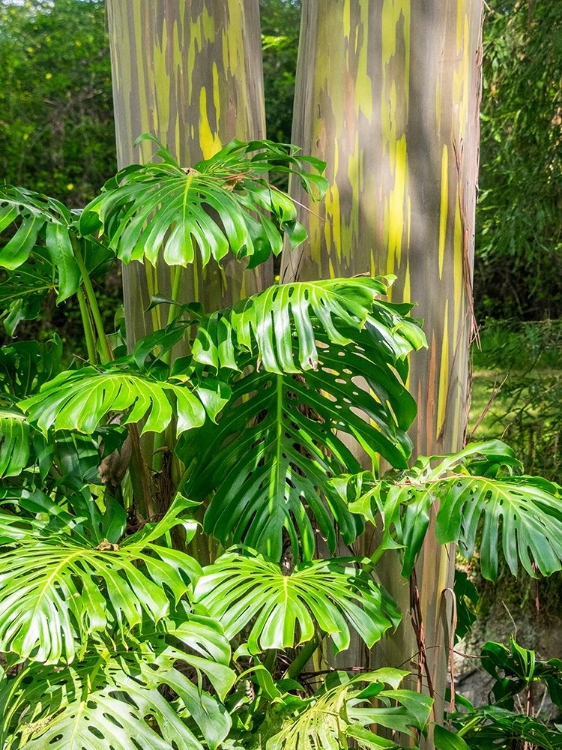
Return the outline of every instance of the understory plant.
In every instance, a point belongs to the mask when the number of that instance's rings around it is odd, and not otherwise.
[[[426,533],[436,533],[440,544],[457,543],[467,559],[479,548],[483,576],[496,577],[500,550],[514,574],[521,566],[531,575],[548,575],[562,567],[562,505],[559,486],[525,474],[510,448],[498,441],[470,445],[456,455],[412,459],[408,434],[417,406],[405,387],[409,355],[426,344],[419,323],[409,316],[411,305],[384,300],[392,277],[339,279],[276,285],[222,310],[204,310],[197,301],[181,303],[182,269],[235,259],[253,267],[307,239],[290,198],[268,181],[289,173],[319,199],[326,188],[321,161],[298,155],[293,147],[260,141],[229,144],[212,158],[185,168],[159,143],[154,163],[122,169],[83,211],[70,211],[57,200],[11,185],[0,189],[0,305],[6,330],[15,337],[22,322],[39,316],[45,297],[54,294],[58,305],[77,298],[88,358],[74,357],[65,368],[63,345],[55,333],[43,343],[14,339],[0,356],[0,664],[0,737],[3,748],[174,748],[397,748],[407,734],[413,746],[431,725],[432,698],[400,687],[408,672],[387,667],[372,671],[310,672],[317,651],[348,649],[353,631],[368,649],[397,626],[402,615],[376,575],[388,550],[401,551],[405,579],[411,576]],[[136,342],[105,327],[96,296],[96,281],[115,260],[170,268],[172,296],[163,295],[153,279],[151,308],[167,310],[167,325]],[[380,543],[369,558],[356,555],[353,545],[368,523],[378,526]],[[434,732],[439,748],[463,740],[448,729]],[[367,454],[373,470],[363,471],[353,446]],[[393,468],[381,476],[380,459]]]
[[[468,747],[480,750],[492,750],[496,748],[541,748],[551,750],[562,747],[562,724],[545,721],[541,713],[548,699],[559,715],[562,710],[562,661],[556,658],[541,660],[534,651],[523,648],[512,638],[508,646],[493,642],[485,643],[481,653],[481,666],[493,679],[488,706],[474,707],[465,697],[457,696],[456,703],[457,711],[449,715],[449,720],[459,729],[454,741],[462,741]]]

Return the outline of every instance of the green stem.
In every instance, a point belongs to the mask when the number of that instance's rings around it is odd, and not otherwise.
[[[181,283],[183,271],[183,266],[175,266],[173,269],[173,276],[171,298],[174,302],[178,302],[181,288]],[[170,304],[168,314],[167,324],[170,325],[174,319],[175,309],[175,305]]]
[[[263,666],[271,673],[272,673],[276,660],[277,656],[277,649],[269,649],[263,662]]]
[[[312,639],[305,644],[288,669],[285,676],[290,679],[296,679],[302,671],[319,646],[320,642],[320,639],[316,634]]]
[[[174,442],[175,436],[174,431],[169,428],[167,431],[156,434],[154,440],[153,467],[154,471],[160,471],[162,467],[162,450],[167,443],[167,438],[171,438],[170,442]],[[174,266],[173,271],[171,298],[174,302],[178,301],[180,293],[183,268],[182,266]],[[175,310],[175,305],[170,304],[168,314],[167,325],[171,324],[174,318]],[[172,351],[171,349],[164,354],[162,360],[169,366],[171,363]]]
[[[76,261],[82,276],[82,281],[87,300],[89,305],[97,333],[101,356],[102,364],[106,364],[112,360],[113,356],[108,343],[105,332],[103,322],[92,283],[81,252],[80,244],[77,238],[72,237],[72,243]]]
[[[91,364],[96,364],[97,358],[94,332],[88,308],[82,289],[79,287],[77,291],[77,297],[81,316],[87,351],[88,358]]]

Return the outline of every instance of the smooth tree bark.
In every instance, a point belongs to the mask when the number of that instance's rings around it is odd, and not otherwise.
[[[154,143],[145,140],[136,148],[135,141],[142,134],[152,134],[169,147],[183,166],[188,167],[213,155],[233,139],[251,140],[265,137],[265,125],[259,8],[258,0],[107,0],[113,84],[118,166],[150,160],[155,149]],[[138,339],[167,325],[171,307],[163,303],[149,309],[154,293],[181,302],[201,301],[206,309],[214,310],[262,289],[272,281],[272,264],[248,272],[238,261],[224,259],[221,265],[209,263],[204,270],[196,263],[186,268],[167,266],[163,261],[155,267],[135,261],[123,269],[123,292],[128,347],[132,349]],[[140,436],[132,427],[132,476],[136,477],[135,496],[137,511],[144,517],[157,515],[167,510],[183,469],[172,451],[175,439],[172,428],[165,434]],[[203,562],[215,552],[198,536],[194,542],[199,559]],[[181,344],[174,348],[173,357],[186,353]]]
[[[469,407],[469,342],[474,329],[472,310],[473,240],[478,157],[482,0],[304,0],[296,88],[293,140],[304,152],[325,159],[330,189],[324,206],[310,205],[299,185],[293,185],[293,195],[303,204],[302,219],[310,231],[310,241],[302,250],[284,256],[282,278],[303,280],[363,274],[396,274],[391,296],[393,301],[416,301],[415,317],[423,318],[429,351],[413,355],[408,386],[418,403],[418,417],[412,433],[415,455],[456,451],[463,443]],[[382,577],[407,614],[396,638],[384,641],[373,654],[377,665],[413,666],[423,687],[435,695],[439,714],[445,687],[447,648],[450,638],[454,551],[429,542],[412,582],[400,581],[398,560],[388,561]],[[366,655],[355,653],[356,660],[365,667]]]
[[[258,0],[107,0],[112,64],[118,163],[120,168],[135,162],[146,162],[152,155],[155,145],[147,140],[135,149],[135,141],[142,133],[152,133],[171,149],[182,165],[187,167],[213,155],[232,139],[248,140],[264,138],[265,130],[261,44]],[[238,262],[226,262],[221,269],[212,263],[203,271],[195,265],[182,271],[179,301],[202,301],[205,307],[213,309],[259,290],[271,280],[271,267],[243,273]],[[125,308],[129,345],[149,331],[166,325],[167,311],[163,305],[145,314],[154,290],[166,296],[171,296],[174,270],[163,264],[157,268],[135,262],[123,270]]]

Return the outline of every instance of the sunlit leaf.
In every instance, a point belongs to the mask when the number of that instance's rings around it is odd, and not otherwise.
[[[111,747],[115,750],[130,750],[138,746],[163,750],[193,750],[204,746],[216,749],[229,732],[230,718],[215,695],[223,696],[234,682],[234,674],[229,667],[230,649],[219,627],[208,619],[193,616],[178,624],[171,622],[163,623],[160,631],[136,643],[134,649],[115,654],[91,652],[82,660],[55,670],[40,664],[29,664],[18,679],[5,677],[0,683],[0,700],[4,709],[1,726],[6,750],[22,747],[58,750],[97,750],[101,747]],[[209,683],[212,691],[202,690],[199,683],[203,676]],[[178,648],[170,644],[170,637],[182,647]],[[170,690],[178,697],[170,701]]]
[[[228,552],[206,569],[196,585],[195,598],[222,624],[229,639],[237,636],[248,624],[253,623],[247,639],[250,652],[255,653],[272,648],[288,648],[309,640],[319,631],[330,636],[337,651],[347,648],[350,642],[349,622],[369,648],[393,625],[397,625],[399,617],[392,603],[370,576],[344,561],[334,560],[323,560],[297,566],[291,574],[285,574],[278,565],[265,560],[260,556],[246,556]]]
[[[283,235],[287,236],[294,247],[305,239],[306,233],[297,220],[296,208],[290,198],[268,183],[267,173],[286,172],[300,176],[310,190],[315,188],[325,189],[325,180],[318,175],[308,175],[305,170],[306,163],[318,170],[320,162],[296,156],[293,148],[268,141],[258,141],[247,144],[235,141],[226,146],[213,157],[188,168],[179,165],[168,150],[152,136],[145,136],[156,142],[161,163],[128,166],[106,185],[104,192],[87,206],[80,220],[81,231],[86,234],[101,231],[109,240],[110,245],[124,263],[145,258],[154,265],[160,256],[169,265],[185,266],[194,262],[196,252],[204,266],[212,259],[219,261],[230,251],[239,258],[249,256],[252,264],[263,262],[272,253],[279,254],[283,246]]]
[[[109,412],[127,412],[124,423],[136,422],[145,419],[142,431],[164,432],[175,416],[178,435],[187,430],[201,426],[205,420],[205,410],[202,403],[188,387],[165,381],[159,381],[115,366],[100,370],[90,367],[62,373],[44,385],[39,393],[19,404],[28,414],[29,420],[45,433],[51,426],[56,430],[75,430],[85,433],[92,433]]]

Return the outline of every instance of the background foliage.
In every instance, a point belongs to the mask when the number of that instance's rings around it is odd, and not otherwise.
[[[491,0],[488,5],[484,28],[483,80],[484,85],[481,116],[481,162],[478,216],[475,294],[479,317],[538,319],[562,316],[562,225],[560,221],[560,207],[562,203],[562,183],[560,179],[562,146],[562,3],[547,0]]]
[[[114,170],[115,161],[114,126],[112,108],[110,63],[103,1],[97,0],[32,0],[21,5],[5,3],[0,8],[0,67],[2,74],[0,85],[0,176],[8,183],[33,186],[39,192],[45,192],[74,206],[83,206]]]

